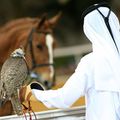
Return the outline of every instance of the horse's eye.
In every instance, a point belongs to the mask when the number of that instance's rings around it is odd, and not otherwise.
[[[41,50],[43,50],[43,46],[40,44],[38,44],[37,47],[38,48]]]

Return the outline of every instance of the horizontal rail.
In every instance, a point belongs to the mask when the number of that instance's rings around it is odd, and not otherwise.
[[[91,44],[83,44],[85,45],[80,45],[68,47],[56,48],[54,51],[54,55],[55,59],[57,57],[67,56],[74,55],[74,56],[78,55],[82,55],[82,54],[90,52],[92,49]]]
[[[78,120],[85,120],[85,106],[81,106],[77,107],[73,107],[68,109],[63,109],[49,110],[41,112],[37,112],[35,113],[37,117],[37,120],[42,120],[40,119],[45,120],[75,120],[73,119]],[[0,120],[25,120],[25,117],[24,116],[10,115],[12,116],[8,116],[0,117]],[[32,120],[35,120],[34,115],[32,115]],[[29,119],[29,115],[27,113],[27,119]]]

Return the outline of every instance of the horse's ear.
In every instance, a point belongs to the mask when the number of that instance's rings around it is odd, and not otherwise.
[[[41,28],[41,27],[44,23],[46,20],[46,18],[47,14],[45,13],[42,15],[37,27],[38,29]]]
[[[48,21],[52,28],[52,25],[54,27],[60,18],[62,14],[61,10],[57,15],[49,19]]]

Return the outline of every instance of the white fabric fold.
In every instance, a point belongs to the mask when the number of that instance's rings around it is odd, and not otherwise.
[[[32,88],[32,93],[36,98],[36,99],[40,101],[46,106],[49,108],[66,108],[71,107],[69,105],[65,104],[63,100],[64,100],[61,93],[62,93],[62,90],[50,90],[44,91],[33,89]]]
[[[120,92],[120,31],[120,27],[118,19],[115,14],[111,11],[110,14],[109,18],[109,22],[113,35],[119,51],[119,54],[118,52],[115,45],[113,40],[102,16],[98,11],[97,9],[85,16],[84,21],[84,32],[85,34],[92,43],[93,48],[94,64],[95,68],[94,72],[95,88],[98,90],[102,90],[115,91]],[[99,10],[105,17],[107,16],[109,12],[109,8],[104,7],[100,7]]]

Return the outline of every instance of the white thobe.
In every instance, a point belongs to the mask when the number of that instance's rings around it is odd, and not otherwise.
[[[86,120],[120,120],[120,102],[119,93],[115,92],[105,91],[98,91],[95,89],[94,82],[94,66],[92,53],[88,54],[90,55],[87,55],[81,59],[81,61],[78,65],[74,73],[73,74],[67,81],[63,87],[56,90],[50,90],[42,91],[34,89],[33,88],[32,92],[38,100],[45,104],[47,107],[52,108],[52,107],[59,108],[67,108],[69,107],[77,100],[82,96],[85,96],[86,104]]]

